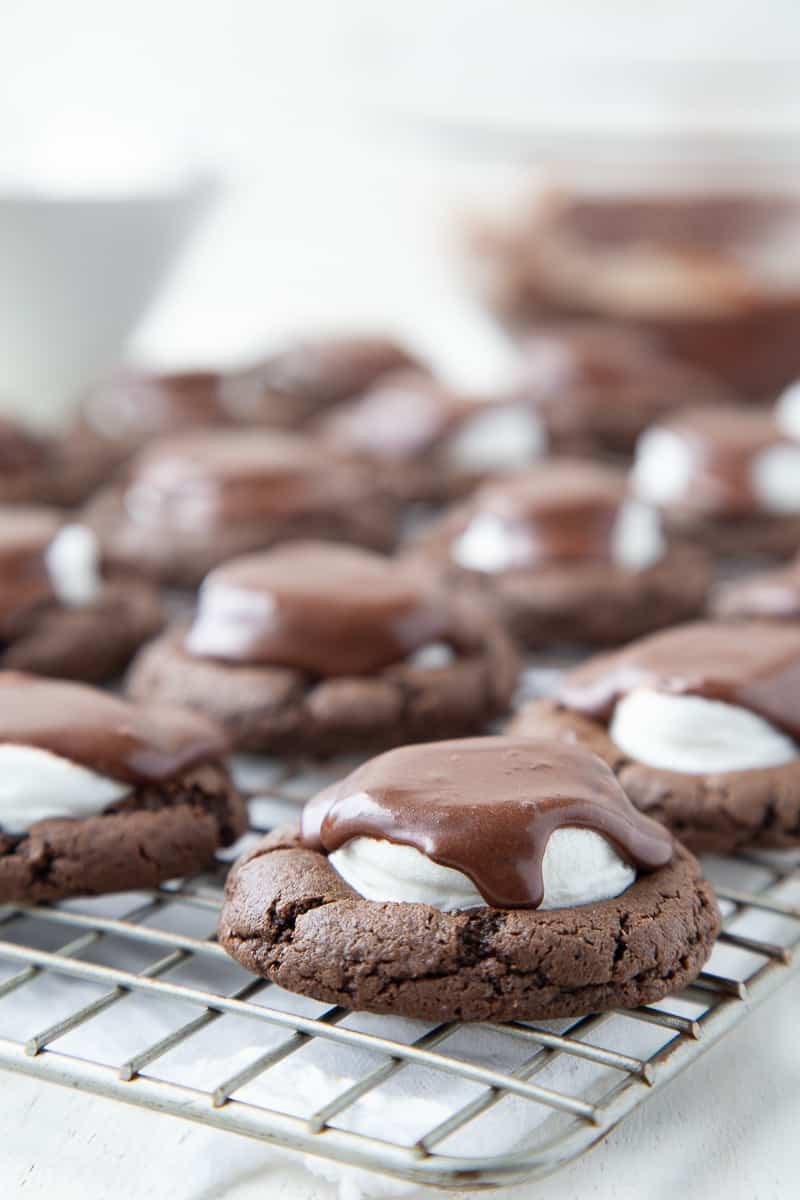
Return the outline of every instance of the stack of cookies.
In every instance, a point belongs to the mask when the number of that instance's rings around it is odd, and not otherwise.
[[[732,380],[654,340],[636,324],[570,315],[527,337],[514,385],[476,396],[451,388],[411,351],[383,336],[307,339],[235,372],[119,373],[88,390],[68,433],[43,437],[7,421],[0,430],[0,756],[0,902],[26,903],[150,887],[205,869],[225,847],[231,868],[218,932],[221,945],[247,969],[328,1004],[439,1021],[562,1018],[656,1001],[693,982],[709,956],[721,923],[716,901],[694,853],[800,845],[800,574],[800,489],[800,402],[796,389],[744,404]],[[238,849],[249,815],[232,773],[240,755],[301,763],[350,759],[286,826]],[[555,689],[521,703],[528,666],[557,665]]]

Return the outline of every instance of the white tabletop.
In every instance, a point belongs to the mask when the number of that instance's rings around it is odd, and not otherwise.
[[[796,1032],[800,985],[796,980],[768,1001],[698,1063],[626,1121],[588,1155],[547,1180],[503,1191],[512,1200],[701,1200],[724,1195],[727,1200],[784,1200],[796,1194],[800,1180],[797,1139],[800,1110],[800,1046]],[[352,1195],[283,1160],[274,1150],[241,1138],[17,1076],[3,1076],[0,1112],[0,1173],[4,1195],[46,1200],[104,1200],[117,1194],[128,1200],[280,1200],[349,1200]]]

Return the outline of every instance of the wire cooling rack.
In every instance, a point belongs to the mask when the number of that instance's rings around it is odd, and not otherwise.
[[[713,1044],[796,971],[800,944],[800,855],[764,854],[706,861],[725,915],[725,930],[707,968],[692,987],[663,1003],[571,1021],[472,1026],[438,1025],[357,1014],[289,995],[276,986],[246,974],[213,940],[226,862],[205,875],[150,893],[0,910],[0,1067],[229,1131],[296,1151],[442,1188],[501,1185],[541,1176],[582,1153]],[[239,783],[251,794],[252,837],[297,811],[297,803],[343,769],[341,764],[311,771],[255,759],[235,763]]]

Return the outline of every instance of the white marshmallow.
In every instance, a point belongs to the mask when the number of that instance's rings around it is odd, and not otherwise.
[[[794,741],[763,718],[739,706],[689,695],[676,695],[641,687],[631,692],[617,702],[609,730],[610,738],[626,755],[647,766],[689,774],[713,774],[781,765],[797,758],[800,750]]]
[[[450,553],[453,560],[465,568],[486,573],[502,572],[526,562],[530,556],[531,540],[526,530],[508,525],[497,515],[486,512],[476,514],[464,530],[451,544]]]
[[[486,906],[486,902],[470,879],[458,870],[440,865],[413,847],[366,837],[357,837],[329,856],[329,862],[344,880],[365,898],[376,901],[422,903],[447,911]],[[576,828],[564,828],[553,832],[548,841],[543,860],[544,899],[540,909],[573,907],[620,895],[636,880],[636,871],[625,863],[606,839],[594,831]]]
[[[47,570],[57,597],[64,604],[71,607],[79,607],[91,603],[97,596],[102,586],[99,565],[99,548],[96,536],[88,527],[78,524],[67,524],[59,531],[45,552]]]
[[[455,661],[456,655],[452,647],[443,642],[433,642],[425,645],[413,652],[405,661],[406,665],[419,669],[434,670],[449,666]]]
[[[465,568],[489,574],[505,571],[528,563],[531,551],[531,538],[525,529],[508,525],[499,517],[490,513],[478,513],[452,544],[450,553],[454,561]],[[621,507],[612,531],[609,549],[611,561],[614,565],[631,570],[644,570],[663,558],[666,547],[659,516],[655,509],[638,501],[625,501]]]
[[[752,485],[754,493],[762,507],[771,512],[788,514],[793,513],[800,513],[800,446],[788,445],[776,445],[763,451],[755,457],[752,466]]]
[[[615,565],[631,570],[643,570],[653,565],[664,557],[666,546],[659,515],[655,508],[636,500],[629,500],[622,505],[611,534],[611,556]]]
[[[93,815],[130,793],[130,785],[102,775],[46,750],[17,744],[0,745],[0,825],[5,833],[24,834],[37,822],[49,818],[81,818]]]
[[[546,448],[546,432],[541,422],[534,414],[523,407],[510,405],[481,412],[470,418],[450,442],[447,456],[453,465],[466,471],[485,472],[509,471],[522,468],[541,457]]]
[[[268,594],[241,588],[217,588],[211,580],[201,585],[196,614],[185,640],[185,645],[190,654],[212,657],[236,657],[241,653],[243,644],[247,644],[253,625],[259,626],[273,619],[277,611],[275,600]]]
[[[800,379],[789,386],[778,399],[775,411],[775,419],[781,430],[790,437],[800,441]]]
[[[642,434],[637,443],[635,459],[631,475],[631,482],[636,495],[642,500],[654,505],[661,506],[682,502],[690,492],[694,474],[694,457],[691,447],[683,437],[669,429],[653,428]]]

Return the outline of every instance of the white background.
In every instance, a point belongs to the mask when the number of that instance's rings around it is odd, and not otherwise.
[[[129,5],[106,0],[2,0],[0,7],[0,175],[46,170],[76,185],[97,175],[98,162],[113,176],[155,153],[189,166],[209,165],[224,183],[218,207],[130,345],[132,355],[155,362],[231,361],[299,328],[389,325],[412,338],[453,374],[476,382],[504,361],[504,341],[461,286],[455,262],[452,215],[481,193],[501,194],[518,170],[498,130],[526,133],[558,125],[573,131],[649,126],[682,131],[701,125],[794,129],[800,103],[800,10],[795,0],[749,3],[532,3],[386,3],[148,0]],[[773,1000],[730,1039],[560,1179],[512,1192],[517,1197],[578,1198],[782,1200],[799,1192],[796,1163],[800,1091],[796,985]],[[4,1196],[139,1200],[211,1200],[216,1197],[329,1197],[332,1191],[300,1170],[277,1169],[261,1147],[15,1078],[3,1078],[0,1111],[0,1185]],[[491,156],[476,156],[471,138],[443,139],[442,128],[488,127]],[[572,159],[591,154],[592,137],[570,143]]]

